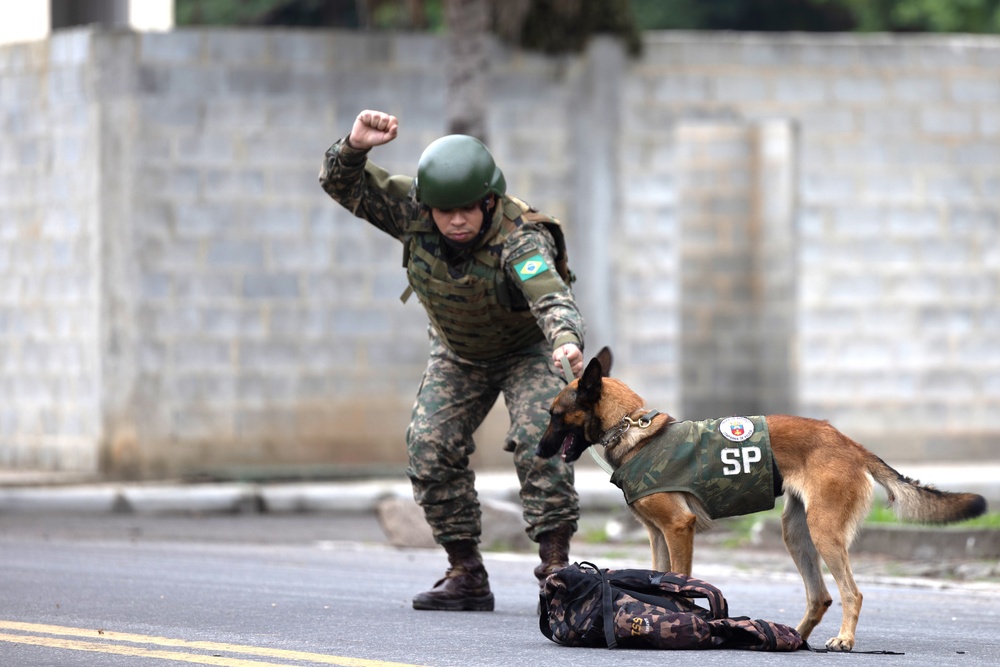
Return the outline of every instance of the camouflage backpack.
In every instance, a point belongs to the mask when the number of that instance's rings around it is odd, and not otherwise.
[[[568,646],[676,649],[733,648],[766,651],[796,651],[805,643],[794,628],[768,621],[728,617],[728,605],[720,590],[709,583],[682,575],[637,569],[603,570],[588,562],[571,565],[549,576],[544,583],[541,595],[539,624],[542,633],[553,642]],[[708,609],[694,603],[696,599],[707,599]]]

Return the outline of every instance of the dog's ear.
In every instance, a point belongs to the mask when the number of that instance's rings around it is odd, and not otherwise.
[[[600,360],[596,357],[591,360],[581,376],[578,383],[577,390],[577,401],[578,405],[589,407],[595,406],[599,402],[602,391],[602,378],[605,374]]]
[[[610,376],[610,372],[612,365],[613,358],[612,353],[609,347],[605,346],[597,354],[595,358],[600,364],[603,376],[606,377]]]

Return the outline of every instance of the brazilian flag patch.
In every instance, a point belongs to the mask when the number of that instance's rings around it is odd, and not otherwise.
[[[537,254],[521,262],[515,264],[515,270],[522,282],[524,282],[547,271],[550,268],[541,254]]]

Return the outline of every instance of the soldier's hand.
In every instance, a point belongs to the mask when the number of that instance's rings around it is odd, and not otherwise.
[[[563,375],[562,360],[565,357],[569,361],[574,377],[579,377],[582,373],[584,366],[584,360],[583,353],[577,345],[570,343],[559,346],[553,352],[552,358],[558,374]]]
[[[380,111],[372,110],[364,110],[357,116],[348,139],[349,145],[354,148],[363,150],[387,143],[396,138],[398,130],[398,121],[396,117]]]

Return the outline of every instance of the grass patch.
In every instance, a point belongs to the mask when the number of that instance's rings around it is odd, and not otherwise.
[[[584,542],[594,544],[599,544],[608,542],[610,539],[606,529],[602,526],[598,527],[593,527],[585,528],[579,532],[579,536]]]
[[[723,543],[725,547],[734,548],[745,546],[750,543],[752,531],[757,522],[770,519],[779,522],[783,506],[780,499],[775,508],[764,512],[724,520],[720,524],[730,535]],[[897,519],[893,510],[885,506],[876,504],[871,511],[866,519],[865,524],[911,526],[923,525],[910,522],[904,522]],[[1000,529],[1000,512],[990,512],[980,517],[944,526],[944,528],[951,527],[991,529]]]
[[[726,548],[741,548],[750,544],[754,527],[759,521],[770,520],[779,522],[784,505],[779,498],[774,509],[743,516],[718,520],[716,530],[724,533],[725,537],[719,543]],[[582,522],[576,538],[588,544],[607,544],[622,540],[620,535],[612,538],[607,529],[607,519],[602,517],[600,521]],[[916,526],[922,525],[909,522],[902,522],[897,519],[892,509],[884,506],[876,499],[875,504],[865,521],[866,524],[883,525]],[[951,527],[1000,530],[1000,512],[990,512],[980,517],[949,525],[943,528]]]
[[[738,518],[731,520],[733,529],[741,532],[745,530],[748,535],[750,530],[757,521],[767,519],[780,519],[783,508],[783,504],[779,498],[774,509]],[[882,504],[877,499],[864,523],[911,525],[921,525],[911,522],[905,522],[897,519],[893,509]],[[966,528],[981,528],[1000,529],[1000,512],[989,512],[979,517],[948,525]]]
[[[726,548],[738,548],[750,544],[753,527],[759,522],[769,517],[780,521],[780,508],[764,512],[727,519],[724,524],[720,522],[719,527],[725,530],[728,536],[722,543]]]
[[[1000,513],[994,512],[989,512],[976,518],[949,525],[958,526],[965,528],[977,528],[1000,529]],[[895,515],[894,511],[890,508],[882,506],[878,506],[873,508],[865,522],[880,524],[913,525],[920,525],[910,522],[903,522],[898,520]]]

